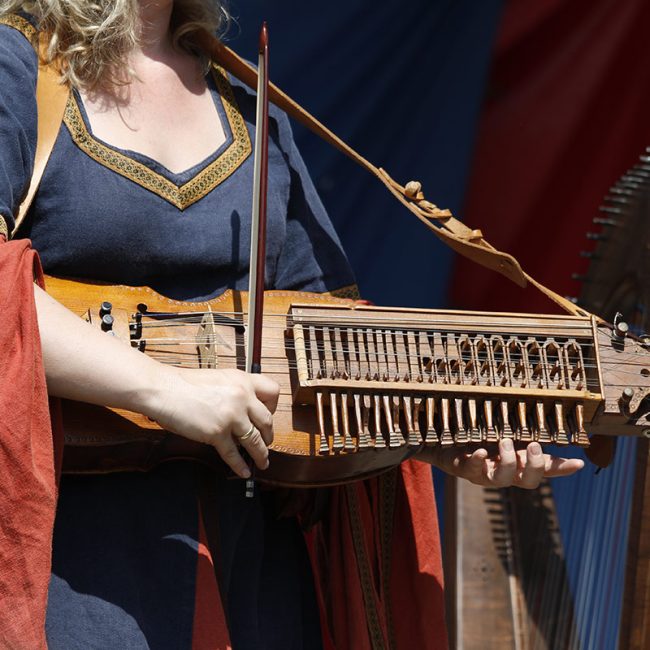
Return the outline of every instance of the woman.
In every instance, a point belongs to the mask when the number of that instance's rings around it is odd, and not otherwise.
[[[96,4],[79,0],[15,1],[2,3],[5,26],[0,26],[0,172],[0,213],[11,230],[19,199],[28,183],[33,162],[36,110],[34,94],[37,60],[24,18],[50,36],[49,56],[58,60],[73,91],[62,127],[30,215],[18,236],[31,238],[47,273],[136,285],[147,285],[175,299],[195,300],[216,296],[227,288],[247,288],[254,95],[240,83],[218,70],[210,70],[192,42],[197,28],[219,29],[225,14],[220,4],[209,0],[114,0]],[[216,647],[225,637],[214,612],[222,597],[233,648],[319,648],[321,634],[308,558],[295,519],[277,519],[271,492],[246,502],[240,485],[182,462],[145,474],[63,478],[58,505],[47,618],[47,635],[50,648],[119,648]],[[269,378],[232,371],[191,371],[165,367],[88,327],[37,288],[35,298],[48,391],[52,395],[142,412],[172,431],[213,446],[239,477],[250,473],[239,451],[240,444],[260,468],[266,467],[278,388]],[[267,287],[329,292],[354,283],[343,252],[295,147],[285,115],[272,108],[270,124]],[[481,484],[536,486],[544,474],[570,474],[581,462],[547,458],[535,442],[519,453],[505,440],[496,461],[480,449],[470,456],[424,452],[422,458]],[[208,536],[219,576],[219,593],[197,565],[197,550],[205,555]],[[204,585],[203,597],[196,597],[198,583]]]

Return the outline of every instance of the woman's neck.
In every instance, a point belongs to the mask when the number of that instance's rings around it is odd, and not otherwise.
[[[139,10],[139,46],[134,54],[156,59],[163,57],[171,51],[172,47],[170,28],[171,17],[173,8],[173,0],[138,0]]]

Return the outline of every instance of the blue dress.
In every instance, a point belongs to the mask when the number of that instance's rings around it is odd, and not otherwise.
[[[148,474],[119,474],[86,477],[68,476],[63,478],[54,535],[53,568],[48,607],[47,632],[50,649],[103,648],[191,648],[196,584],[199,509],[211,535],[220,590],[234,649],[317,649],[321,642],[308,560],[296,520],[277,518],[273,492],[259,491],[254,499],[245,499],[240,481],[227,481],[192,463],[169,463]],[[217,296],[227,288],[246,289],[248,281],[255,105],[253,93],[217,67],[206,77],[227,141],[207,159],[182,173],[173,173],[154,160],[136,152],[118,149],[94,136],[78,93],[72,92],[61,130],[28,218],[18,235],[31,238],[48,274],[151,287],[174,299],[195,300]],[[273,106],[270,115],[268,222],[266,288],[327,292],[354,283],[340,244],[296,148],[286,116]],[[14,27],[0,25],[0,213],[11,231],[13,217],[31,175],[36,136],[36,53],[23,33],[30,26],[17,18]]]

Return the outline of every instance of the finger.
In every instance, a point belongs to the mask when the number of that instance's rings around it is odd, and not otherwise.
[[[555,477],[571,475],[584,467],[584,462],[580,459],[569,459],[561,457],[557,457],[546,455],[545,462],[545,468],[544,475],[547,477]]]
[[[280,389],[279,384],[268,376],[261,374],[254,374],[250,376],[257,399],[261,401],[271,413],[274,413],[277,407]]]
[[[523,488],[530,489],[534,489],[538,487],[543,478],[546,465],[544,455],[541,447],[536,441],[528,445],[525,451],[525,456],[522,452],[520,457],[523,461],[523,467],[519,474],[518,485]]]
[[[470,455],[465,455],[459,459],[459,467],[457,475],[474,483],[482,485],[486,483],[486,466],[485,462],[488,457],[487,449],[479,448]]]
[[[511,485],[515,480],[517,468],[517,458],[512,439],[506,438],[500,441],[498,446],[499,450],[499,458],[495,464],[495,468],[488,473],[488,478],[491,479],[491,484],[497,487],[505,487]]]
[[[244,440],[239,440],[240,444],[244,447],[255,464],[260,469],[265,469],[269,466],[268,455],[268,449],[258,429],[254,428],[253,433]],[[238,439],[236,435],[234,439]]]
[[[220,436],[214,440],[213,445],[221,457],[236,474],[242,478],[249,478],[251,475],[250,469],[239,452],[232,436]]]
[[[265,404],[258,400],[252,399],[248,406],[248,416],[252,422],[259,431],[264,442],[269,446],[273,440],[273,416],[271,411],[267,408]]]

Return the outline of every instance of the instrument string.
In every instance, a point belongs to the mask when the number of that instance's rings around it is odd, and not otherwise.
[[[335,328],[340,327],[362,327],[368,324],[375,325],[383,325],[397,330],[401,330],[410,325],[414,327],[428,330],[432,328],[432,316],[417,318],[413,317],[396,319],[383,316],[362,316],[346,314],[344,315],[329,315],[325,318],[320,318],[317,322],[308,320],[302,316],[295,318],[294,322],[305,327],[315,325]],[[245,312],[208,312],[176,317],[165,314],[158,315],[154,313],[150,315],[145,312],[142,316],[153,319],[141,322],[142,327],[167,327],[177,325],[200,324],[209,317],[213,317],[217,326],[226,324],[219,321],[219,316],[231,319],[236,322],[231,324],[244,328]],[[438,328],[445,327],[461,333],[475,331],[466,327],[472,326],[491,333],[497,328],[486,325],[486,320],[478,320],[474,321],[464,320],[462,324],[443,320],[439,322]],[[581,331],[587,335],[591,334],[591,327],[584,322],[576,324],[554,323],[535,324],[535,330],[558,330],[563,331],[572,330]],[[264,328],[275,326],[269,324],[268,320],[277,320],[281,322],[281,327],[290,326],[291,314],[264,314]],[[500,319],[497,327],[508,330],[508,334],[519,331],[523,336],[531,333],[513,328],[522,328],[520,323],[505,323]]]
[[[414,365],[430,374],[430,365],[464,365],[460,374],[485,376],[484,366],[491,364],[501,366],[518,376],[522,374],[518,365],[524,363],[531,367],[539,366],[554,375],[560,372],[559,365],[564,370],[578,372],[598,369],[598,364],[586,362],[577,363],[577,359],[562,359],[552,358],[546,361],[529,357],[527,359],[521,354],[510,352],[509,358],[477,359],[469,353],[462,352],[456,356],[441,355],[433,357],[429,354],[417,352],[360,355],[358,348],[342,347],[337,349],[321,345],[313,345],[308,348],[319,353],[320,368],[327,370],[329,365],[323,357],[325,352],[331,352],[333,356],[332,362],[335,370],[350,372],[350,364],[366,366],[370,363],[383,365],[396,361],[401,366],[397,374],[411,374],[410,365]],[[147,338],[141,340],[146,343],[148,352],[156,351],[161,354],[194,356],[197,352],[178,350],[180,346],[195,347],[214,344],[214,340],[209,337],[183,339]],[[297,362],[286,359],[286,353],[296,351],[295,347],[289,341],[287,344],[267,345],[265,349],[264,362],[280,359],[291,368],[297,368]],[[644,368],[649,364],[630,362],[613,365],[620,373],[635,376],[639,374],[635,367]],[[224,359],[237,358],[237,353],[244,349],[244,344],[235,342],[220,347],[236,351],[230,354],[219,351],[218,357]],[[337,353],[346,355],[348,359],[338,360],[334,358]],[[452,375],[459,374],[459,369],[455,368],[450,371]],[[474,366],[482,366],[477,374]],[[174,350],[163,350],[167,345]],[[593,386],[599,383],[595,380],[591,380]],[[497,376],[501,377],[505,374],[500,371]],[[306,361],[311,365],[312,359]]]

